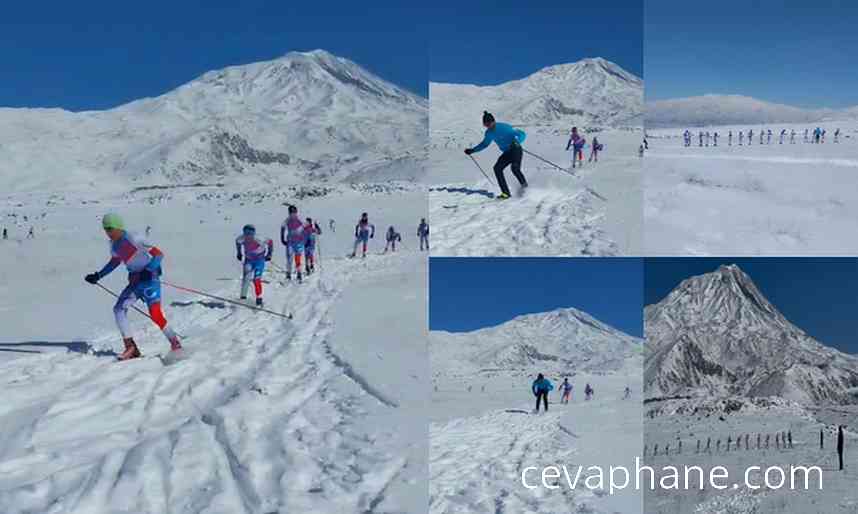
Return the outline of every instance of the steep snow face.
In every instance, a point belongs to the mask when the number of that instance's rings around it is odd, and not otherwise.
[[[406,161],[398,180],[416,180],[422,175],[428,124],[426,100],[383,80],[350,61],[320,50],[304,53],[292,52],[279,59],[213,71],[159,97],[139,100],[107,111],[73,113],[57,109],[0,109],[0,174],[4,179],[0,185],[21,190],[55,187],[125,186],[130,181],[149,183],[210,182],[233,178],[242,182],[289,183],[322,179],[361,181],[364,174],[371,179],[375,169]]]
[[[646,124],[647,128],[714,126],[738,124],[771,123],[810,123],[836,119],[841,120],[850,120],[858,118],[858,107],[842,110],[823,109],[811,110],[798,108],[786,105],[771,103],[740,95],[703,95],[703,96],[647,102],[646,107]]]
[[[627,359],[640,354],[640,341],[599,321],[586,313],[572,308],[567,308],[544,313],[519,316],[501,325],[466,333],[452,333],[441,331],[433,331],[429,333],[430,358],[434,374],[443,374],[449,376],[501,370],[512,371],[520,370],[530,373],[537,367],[546,372],[553,371],[563,372],[584,370],[615,371],[621,367]]]
[[[822,345],[787,320],[760,292],[748,275],[736,266],[721,266],[714,272],[686,279],[662,301],[645,309],[645,329],[647,341],[644,381],[647,397],[703,394],[755,396],[777,396],[802,403],[835,402],[842,403],[850,401],[849,388],[858,385],[858,359]]]
[[[500,119],[519,124],[548,124],[554,122],[574,123],[593,126],[639,126],[642,120],[643,106],[643,81],[614,63],[601,58],[591,58],[572,63],[547,67],[525,78],[494,86],[479,86],[463,84],[430,83],[431,124],[433,129],[479,122],[483,109],[492,112]]]

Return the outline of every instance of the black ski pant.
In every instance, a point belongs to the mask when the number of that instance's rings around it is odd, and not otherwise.
[[[548,409],[548,391],[541,390],[537,392],[536,397],[536,411],[539,411],[540,400],[543,400],[544,410],[547,411]]]
[[[522,186],[526,186],[527,182],[521,171],[521,165],[523,152],[521,147],[514,143],[509,149],[501,154],[493,168],[497,181],[502,193],[506,193],[507,195],[511,195],[504,174],[504,169],[510,165],[513,174]]]

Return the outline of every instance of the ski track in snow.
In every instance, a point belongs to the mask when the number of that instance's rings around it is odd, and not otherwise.
[[[456,256],[574,255],[609,256],[618,254],[617,245],[607,237],[600,224],[605,215],[601,199],[588,189],[582,189],[570,195],[569,191],[552,191],[536,187],[529,188],[523,196],[501,201],[489,198],[478,190],[462,184],[454,187],[432,189],[429,194],[430,218],[433,224],[432,252],[437,255]]]
[[[340,357],[329,342],[333,327],[330,311],[360,266],[366,279],[407,262],[407,254],[369,257],[365,260],[328,259],[324,270],[302,284],[268,285],[267,305],[290,305],[294,323],[240,308],[210,309],[194,303],[175,328],[188,337],[185,347],[191,357],[166,367],[153,357],[118,364],[113,359],[73,353],[53,353],[13,360],[0,366],[0,381],[7,400],[0,409],[0,501],[2,513],[166,513],[374,512],[384,499],[386,489],[408,464],[407,459],[375,448],[375,435],[355,430],[350,421],[362,413],[367,398],[388,408],[396,406]],[[145,356],[166,349],[160,334],[150,328],[138,339]],[[98,340],[94,347],[119,349],[112,333]],[[352,385],[343,389],[343,377]]]
[[[560,424],[561,410],[555,409],[535,417],[529,413],[501,411],[477,417],[456,419],[447,423],[433,423],[430,428],[430,511],[434,513],[550,513],[565,512],[574,504],[575,493],[565,487],[552,491],[543,488],[528,490],[520,484],[522,470],[529,466],[543,466],[559,462],[570,462],[575,450],[562,430]]]

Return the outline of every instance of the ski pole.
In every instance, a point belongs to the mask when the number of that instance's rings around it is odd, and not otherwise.
[[[114,292],[110,289],[106,287],[99,283],[94,284],[109,294],[118,299],[120,298],[119,295]],[[150,315],[141,309],[133,305],[129,306],[142,315],[148,318],[154,322],[154,321]]]
[[[474,163],[490,184],[494,187],[496,185],[495,184],[489,177],[473,156],[469,154],[469,156]]]
[[[291,320],[292,316],[291,314],[287,315],[259,307],[247,305],[241,302],[214,295],[190,288],[181,286],[162,280],[161,283],[174,288],[178,290],[207,297],[250,309],[264,312]]]
[[[576,174],[571,173],[566,169],[538,155],[531,152],[526,149],[522,148],[523,151],[529,155],[534,157],[556,168],[561,171],[574,175]]]

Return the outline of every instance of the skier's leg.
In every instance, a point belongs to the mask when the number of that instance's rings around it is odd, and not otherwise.
[[[127,340],[133,338],[128,320],[127,313],[129,307],[137,298],[134,292],[133,286],[129,285],[124,288],[114,305],[113,310],[115,321],[122,337]]]
[[[264,272],[264,261],[259,261],[258,263],[254,263],[253,270],[253,278],[254,290],[256,298],[262,298],[263,294],[262,276]]]
[[[246,260],[243,266],[242,283],[240,297],[241,299],[245,299],[247,296],[247,292],[249,287],[250,277],[252,271],[250,263],[249,264]]]
[[[139,284],[135,292],[136,295],[144,300],[147,305],[151,319],[161,330],[165,337],[171,344],[171,350],[177,350],[181,348],[178,337],[169,325],[161,309],[161,291],[160,282],[156,280],[152,280],[147,282]]]
[[[542,393],[537,393],[536,397],[536,401],[535,412],[539,413],[540,399],[540,394]]]
[[[548,393],[546,390],[543,394],[543,403],[544,409],[547,413],[548,407]]]
[[[528,185],[526,179],[523,174],[521,170],[521,164],[523,156],[523,152],[520,146],[516,146],[510,151],[513,151],[512,159],[511,164],[511,170],[513,174],[516,178],[521,186],[525,187]]]
[[[287,276],[291,276],[292,269],[293,253],[291,245],[287,243],[286,250],[286,268]]]
[[[511,162],[511,158],[509,150],[501,154],[493,168],[498,185],[502,193],[510,196],[510,192],[503,171]]]

